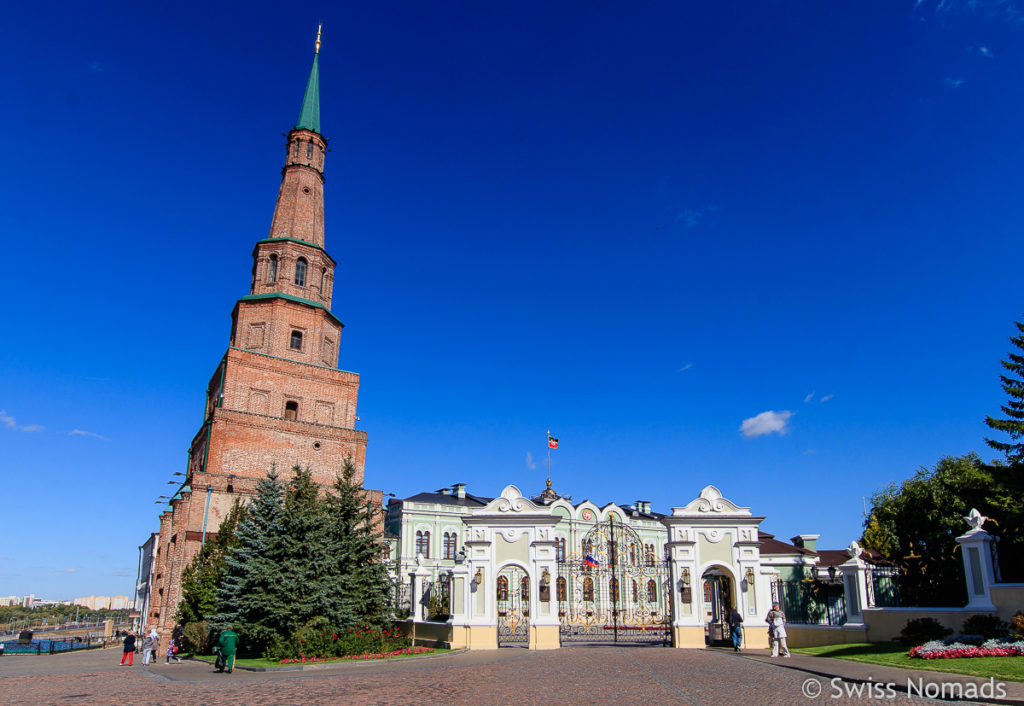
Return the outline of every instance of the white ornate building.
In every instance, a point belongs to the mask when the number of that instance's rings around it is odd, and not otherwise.
[[[528,499],[512,484],[494,499],[469,494],[464,483],[390,502],[385,522],[388,559],[418,637],[450,643],[453,647],[490,648],[514,643],[545,650],[571,642],[654,642],[683,647],[703,647],[707,642],[724,638],[723,617],[732,605],[744,616],[747,647],[766,646],[765,617],[773,599],[773,579],[803,578],[811,568],[826,563],[813,546],[817,535],[801,535],[788,545],[759,530],[763,518],[723,497],[714,486],[706,486],[696,499],[665,514],[654,512],[647,501],[599,506],[587,500],[575,504],[548,488],[538,498]]]

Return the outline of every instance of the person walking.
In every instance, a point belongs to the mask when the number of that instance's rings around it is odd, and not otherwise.
[[[152,660],[154,664],[158,658],[159,645],[160,639],[159,635],[155,628],[151,628],[151,633],[150,631],[149,636],[152,642]]]
[[[784,613],[782,612],[778,603],[774,603],[772,609],[765,618],[769,626],[769,631],[772,638],[772,656],[777,657],[781,656],[787,658],[790,656],[786,640],[787,636],[785,625],[786,621]]]
[[[239,638],[237,634],[229,628],[221,633],[219,640],[218,645],[225,660],[225,664],[227,673],[231,673],[232,671]]]
[[[153,654],[153,640],[151,635],[146,635],[142,641],[142,665],[144,666],[148,665]]]
[[[741,614],[734,607],[729,610],[727,617],[727,621],[729,625],[734,651],[739,651],[742,643],[742,627],[743,619]]]
[[[135,636],[129,631],[125,631],[125,635],[123,645],[123,655],[119,666],[125,666],[125,661],[127,658],[128,666],[131,667],[135,648]]]
[[[169,664],[173,658],[175,662],[181,662],[180,658],[177,658],[176,654],[178,650],[176,641],[173,637],[169,639],[165,654],[166,654],[166,660],[165,664]]]

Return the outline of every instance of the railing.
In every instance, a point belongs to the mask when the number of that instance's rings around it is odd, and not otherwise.
[[[56,639],[33,639],[26,643],[22,643],[18,640],[11,640],[0,643],[0,656],[27,655],[50,655],[82,650],[101,648],[119,640],[115,638],[109,638],[88,636],[83,638]]]
[[[873,566],[869,569],[867,578],[868,602],[870,607],[897,607],[901,605],[900,591],[902,580],[902,572],[898,567],[882,566]]]
[[[827,625],[836,626],[845,624],[847,619],[844,587],[842,583],[823,582],[810,580],[802,581],[774,581],[773,598],[776,597],[788,622],[794,624]]]

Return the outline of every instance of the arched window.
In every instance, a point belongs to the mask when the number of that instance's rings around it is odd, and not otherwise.
[[[582,541],[582,550],[585,558],[593,553],[593,545],[591,540],[587,539]]]
[[[430,531],[416,531],[416,554],[421,554],[425,559],[430,557]]]
[[[306,277],[308,264],[305,258],[300,257],[296,262],[294,281],[296,285],[305,287],[306,283]]]
[[[653,579],[648,581],[647,588],[647,599],[649,603],[657,603],[657,584]]]
[[[612,541],[608,545],[608,555],[609,565],[612,566],[617,565],[618,561],[618,542]]]
[[[635,543],[630,543],[629,550],[629,561],[630,565],[636,565],[636,547]]]
[[[589,577],[585,577],[583,583],[583,601],[593,602],[594,598],[594,588],[593,579]]]
[[[306,153],[307,158],[311,158],[312,157],[313,149],[313,144],[310,140],[307,144],[307,151],[306,149],[307,155]]]
[[[521,580],[520,585],[520,597],[524,604],[528,604],[529,600],[530,588],[530,582],[528,576],[524,576]]]
[[[563,602],[567,600],[567,590],[566,579],[563,577],[559,577],[556,581],[556,601]]]
[[[302,345],[303,335],[301,331],[292,330],[290,338],[290,348],[294,350],[302,350]]]
[[[320,289],[322,297],[326,296],[326,268],[322,268],[321,273]]]
[[[453,532],[451,533],[445,532],[443,536],[443,558],[454,560],[456,555],[457,535]]]
[[[566,559],[566,541],[564,537],[556,539],[556,561],[560,562],[564,562]]]
[[[614,603],[618,603],[621,602],[621,597],[619,593],[619,582],[617,578],[612,578],[609,582],[609,588],[611,601]]]
[[[272,253],[269,257],[267,280],[270,284],[276,282],[278,267],[278,256]]]
[[[632,599],[633,603],[638,602],[638,586],[636,580],[632,580]]]
[[[298,411],[298,402],[293,400],[286,401],[284,416],[285,420],[296,420]]]
[[[508,579],[504,576],[500,576],[497,578],[496,591],[496,597],[498,601],[508,601]]]
[[[655,561],[654,546],[653,544],[648,544],[645,548],[645,559],[648,566],[653,566]]]

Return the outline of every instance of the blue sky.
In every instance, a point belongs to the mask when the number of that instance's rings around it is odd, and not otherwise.
[[[1024,1],[880,0],[870,2],[578,3],[312,3],[308,9],[252,2],[243,13],[208,5],[22,4],[6,8],[0,34],[6,169],[0,175],[0,213],[6,262],[0,373],[0,468],[5,508],[0,546],[0,595],[32,593],[55,598],[132,590],[139,546],[157,525],[157,505],[201,421],[205,386],[227,344],[231,307],[248,289],[252,247],[269,229],[287,131],[297,118],[318,20],[324,22],[321,74],[322,127],[333,148],[327,163],[327,249],[338,261],[334,310],[345,323],[340,367],[362,373],[359,427],[368,431],[367,485],[403,496],[464,480],[478,495],[496,494],[508,482],[534,493],[543,488],[546,429],[562,439],[552,471],[556,490],[601,503],[651,499],[659,512],[690,501],[708,483],[767,519],[761,527],[781,537],[817,531],[826,547],[841,547],[860,534],[863,497],[946,455],[985,450],[983,418],[1004,400],[996,377],[1022,304],[1018,280],[1024,156]]]

